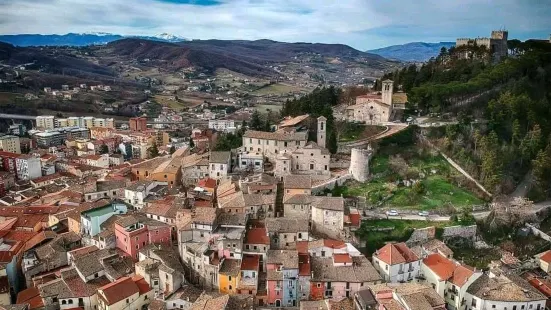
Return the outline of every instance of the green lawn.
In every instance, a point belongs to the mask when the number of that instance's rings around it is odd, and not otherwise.
[[[366,249],[369,256],[388,242],[404,242],[408,240],[415,229],[429,227],[433,226],[437,228],[440,228],[459,225],[469,225],[473,224],[471,221],[463,223],[464,222],[441,222],[405,220],[383,219],[376,219],[372,220],[363,221],[361,226],[357,233],[357,234],[361,239],[366,241]],[[384,231],[374,231],[370,229],[371,227],[386,228],[393,228],[392,230]]]
[[[298,92],[302,90],[301,88],[289,85],[283,84],[272,84],[260,88],[251,93],[253,94],[251,95],[271,95],[269,94],[278,95],[285,94],[293,92]]]
[[[379,150],[370,163],[370,174],[374,177],[371,181],[363,183],[355,182],[349,182],[336,190],[335,194],[342,194],[346,196],[365,196],[371,205],[378,205],[382,203],[382,207],[386,207],[398,209],[432,210],[451,205],[459,209],[465,206],[484,204],[482,200],[472,193],[451,183],[452,177],[460,174],[450,166],[441,155],[425,154],[419,154],[412,146],[401,149],[396,148]],[[408,166],[407,174],[418,178],[420,173],[425,174],[425,178],[421,179],[421,185],[408,187],[401,185],[396,187],[395,182],[403,178],[392,170],[389,163],[390,159],[389,154],[400,154],[406,161]]]

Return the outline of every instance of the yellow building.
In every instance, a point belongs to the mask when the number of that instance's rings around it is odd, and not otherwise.
[[[20,144],[20,140],[18,136],[10,135],[3,135],[5,136],[0,136],[0,150],[13,153],[21,154]]]
[[[237,286],[239,282],[240,268],[241,264],[240,260],[234,259],[225,259],[220,267],[218,279],[219,279],[219,292],[226,294],[236,294],[237,290]]]

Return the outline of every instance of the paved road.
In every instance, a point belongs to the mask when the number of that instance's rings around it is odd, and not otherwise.
[[[387,216],[384,212],[366,211],[367,216],[362,216],[362,220],[366,220],[374,218],[387,219],[415,220],[422,221],[450,221],[450,216],[431,215],[427,216],[421,216],[417,214],[401,214],[397,216]],[[479,220],[487,217],[490,211],[482,211],[480,212],[476,212],[472,213],[475,219]],[[549,205],[551,207],[551,200]]]

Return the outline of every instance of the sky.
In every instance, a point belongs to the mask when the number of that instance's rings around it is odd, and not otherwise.
[[[421,41],[426,42],[454,41],[459,37],[487,37],[492,30],[508,29],[510,38],[526,39],[531,38],[548,38],[551,33],[551,0],[345,0],[0,0],[0,34],[21,34],[25,33],[54,34],[97,32],[105,32],[124,35],[152,35],[168,33],[190,39],[243,39],[247,40],[266,39],[290,42],[313,42],[346,44],[361,50],[373,49],[390,45]]]

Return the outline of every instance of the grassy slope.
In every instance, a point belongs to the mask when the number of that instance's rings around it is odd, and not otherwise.
[[[390,197],[382,206],[401,209],[434,210],[449,204],[459,208],[472,205],[483,204],[481,200],[472,193],[451,183],[448,178],[458,174],[440,155],[420,155],[412,148],[392,151],[398,154],[404,154],[410,170],[416,174],[423,172],[428,176],[421,181],[426,191],[420,194],[414,191],[412,187],[397,187],[388,185],[401,178],[390,169],[388,154],[393,154],[388,150],[382,150],[372,159],[370,171],[374,178],[369,182],[364,183],[352,182],[342,190],[343,195],[356,196],[366,196],[371,204],[376,204],[383,199]],[[438,173],[430,174],[433,169]]]

